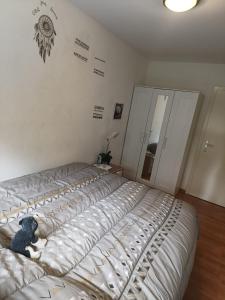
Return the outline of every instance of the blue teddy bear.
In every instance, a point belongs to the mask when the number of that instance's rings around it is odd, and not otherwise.
[[[33,244],[37,249],[43,248],[47,241],[47,240],[43,239],[39,239],[37,235],[35,235],[35,231],[36,231],[38,227],[38,223],[37,222],[33,216],[29,217],[27,217],[21,220],[20,219],[19,225],[21,225],[22,229],[18,231],[12,240],[11,243],[10,249],[15,252],[18,253],[22,254],[29,258],[32,258],[37,259],[40,257],[41,253],[40,251],[35,251],[32,247]]]

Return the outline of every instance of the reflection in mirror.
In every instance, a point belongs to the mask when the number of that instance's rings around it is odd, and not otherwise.
[[[150,180],[154,162],[155,157],[160,136],[162,126],[167,103],[168,99],[168,96],[163,95],[159,95],[157,99],[156,106],[152,123],[152,125],[148,142],[145,157],[142,173],[142,179],[148,180],[149,181]]]

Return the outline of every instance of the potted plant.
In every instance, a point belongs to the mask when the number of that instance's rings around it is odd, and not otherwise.
[[[107,138],[107,142],[106,151],[99,154],[98,157],[97,163],[100,164],[107,164],[109,165],[111,161],[112,157],[111,155],[111,151],[109,149],[111,141],[116,138],[119,134],[118,132],[114,132],[108,137]]]

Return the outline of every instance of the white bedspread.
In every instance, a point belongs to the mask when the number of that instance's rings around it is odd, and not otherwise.
[[[0,183],[0,299],[59,299],[67,300],[80,299],[146,299],[151,300],[181,299],[188,281],[194,258],[198,229],[195,211],[190,205],[158,190],[150,189],[142,184],[130,181],[116,175],[109,174],[94,167],[84,164],[73,164]],[[40,235],[48,240],[39,260],[33,261],[8,249],[12,237],[19,228],[18,222],[21,217],[39,213],[39,227]]]

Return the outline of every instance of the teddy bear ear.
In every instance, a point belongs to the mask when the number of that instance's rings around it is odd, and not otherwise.
[[[23,220],[22,218],[19,222],[19,225],[22,225]]]

